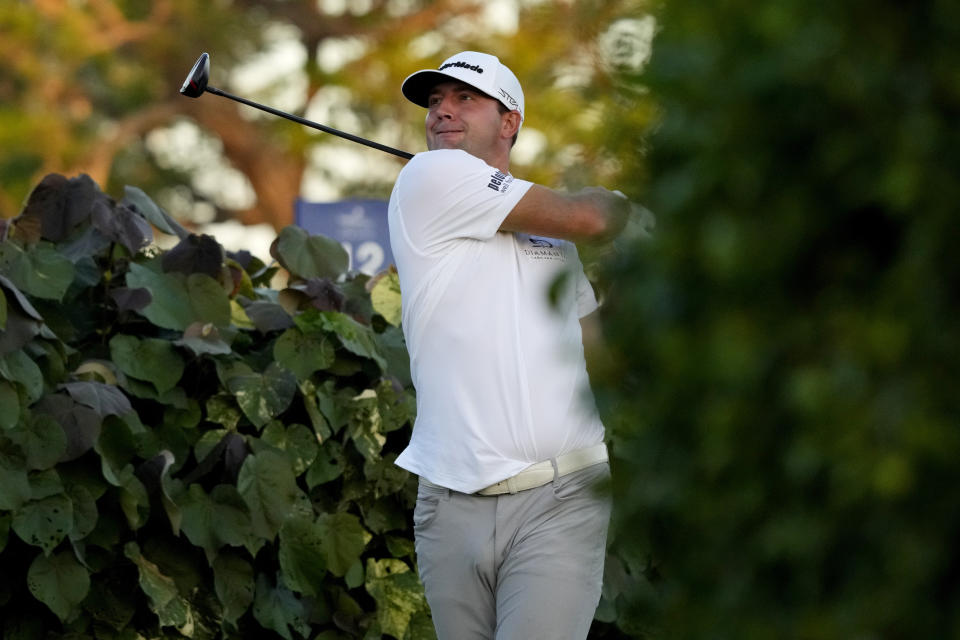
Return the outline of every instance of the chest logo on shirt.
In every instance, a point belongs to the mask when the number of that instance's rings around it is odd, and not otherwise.
[[[525,239],[528,241],[521,246],[521,253],[526,257],[535,260],[566,261],[566,257],[561,247],[556,244],[556,241],[532,236]]]
[[[500,171],[497,171],[491,176],[487,187],[501,193],[505,193],[514,179],[513,177]]]

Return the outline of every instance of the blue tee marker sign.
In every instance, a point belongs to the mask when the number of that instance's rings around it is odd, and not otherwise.
[[[326,203],[310,202],[298,199],[295,205],[295,224],[311,234],[320,234],[339,241],[350,257],[350,268],[372,276],[394,263],[390,247],[387,220],[387,201],[362,199]]]

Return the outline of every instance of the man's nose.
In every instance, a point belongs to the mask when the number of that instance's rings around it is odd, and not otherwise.
[[[435,106],[434,111],[437,116],[441,118],[451,118],[453,114],[453,106],[454,102],[449,96],[441,99],[439,103]]]

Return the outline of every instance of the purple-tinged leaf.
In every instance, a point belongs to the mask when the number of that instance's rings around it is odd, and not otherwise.
[[[174,247],[166,252],[161,259],[161,264],[165,273],[178,272],[187,275],[195,273],[202,273],[218,279],[223,264],[225,255],[223,247],[211,236],[204,234],[200,235],[191,234],[183,239]]]
[[[140,311],[152,302],[152,297],[148,289],[140,287],[136,288],[122,287],[118,287],[110,292],[110,296],[116,304],[119,311]]]
[[[100,434],[102,421],[99,415],[91,409],[76,402],[67,395],[58,393],[45,396],[32,408],[35,413],[46,414],[54,418],[61,426],[67,439],[66,450],[61,460],[63,462],[73,460],[80,457],[92,448]]]
[[[61,254],[72,262],[76,263],[83,258],[89,259],[105,250],[110,244],[110,240],[96,229],[92,227],[86,227],[81,233],[58,245],[58,249]]]
[[[247,315],[259,331],[263,333],[280,330],[284,330],[294,326],[294,322],[291,316],[282,305],[276,303],[264,301],[256,301],[247,305],[244,309]]]
[[[125,247],[131,254],[135,254],[152,241],[152,230],[146,220],[124,205],[111,206],[103,200],[99,200],[94,203],[91,219],[94,227],[107,238]]]
[[[253,610],[254,617],[263,628],[272,630],[287,640],[293,640],[292,629],[301,636],[309,636],[311,630],[308,613],[303,602],[281,583],[274,586],[263,573],[257,575],[257,580]]]
[[[72,382],[61,385],[75,401],[91,408],[101,417],[105,417],[109,415],[121,416],[133,410],[129,400],[116,386],[93,381],[85,381],[83,382]]]
[[[41,330],[41,323],[22,313],[16,306],[8,305],[5,327],[0,332],[0,356],[14,352],[20,349],[30,342]]]
[[[303,291],[309,296],[311,305],[315,308],[321,311],[343,311],[345,307],[346,297],[336,284],[328,278],[311,278],[307,282]]]

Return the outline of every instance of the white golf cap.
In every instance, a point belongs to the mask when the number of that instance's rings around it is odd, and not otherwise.
[[[439,83],[457,80],[471,86],[502,103],[510,110],[517,110],[524,119],[524,96],[519,81],[511,70],[500,62],[496,56],[472,51],[464,51],[445,60],[436,70],[428,69],[416,72],[407,77],[402,84],[401,91],[408,100],[422,107],[428,107],[427,100],[432,89]]]

